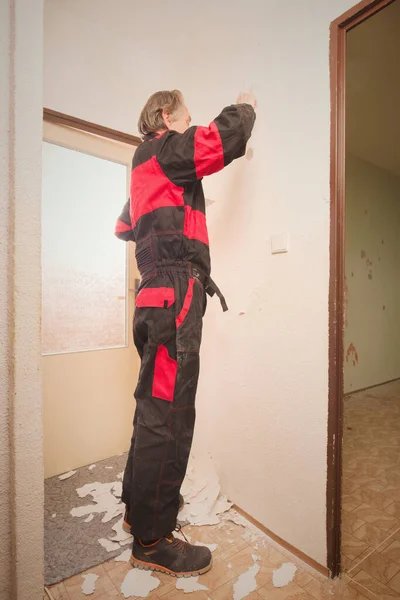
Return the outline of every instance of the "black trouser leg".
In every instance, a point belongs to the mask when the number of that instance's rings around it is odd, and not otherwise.
[[[123,483],[124,494],[123,499],[129,508],[129,519],[133,535],[143,540],[151,540],[165,536],[175,529],[179,505],[179,493],[185,475],[193,437],[195,418],[195,400],[199,371],[199,354],[205,298],[204,289],[197,280],[189,279],[187,275],[167,273],[151,280],[144,289],[161,291],[173,287],[175,302],[168,307],[166,302],[160,306],[143,306],[143,299],[135,314],[134,331],[135,341],[142,359],[140,373],[135,395],[137,404],[135,433],[132,442]],[[158,293],[150,291],[146,297],[148,303],[159,303]]]

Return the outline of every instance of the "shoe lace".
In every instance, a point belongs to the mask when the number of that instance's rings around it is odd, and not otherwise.
[[[184,540],[181,539],[171,535],[173,538],[173,545],[183,553],[185,552],[186,547],[189,542],[184,533],[182,529],[181,525],[177,525],[176,529],[175,530],[176,532],[181,534],[184,538]]]

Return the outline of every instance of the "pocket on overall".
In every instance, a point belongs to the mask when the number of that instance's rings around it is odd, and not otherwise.
[[[151,288],[147,287],[140,290],[136,298],[136,307],[141,308],[170,308],[175,302],[175,292],[174,288],[166,287]]]
[[[180,312],[176,318],[176,327],[179,328],[184,322],[190,309],[192,303],[193,297],[193,288],[195,281],[194,277],[188,280],[188,286],[187,290],[182,307]]]
[[[147,321],[152,332],[151,339],[157,346],[154,362],[154,371],[152,387],[152,396],[159,399],[169,402],[173,402],[177,373],[178,365],[177,361],[170,357],[168,349],[165,344],[170,337],[175,335],[174,313],[167,310],[175,304],[175,289],[172,287],[147,287],[141,289],[136,298],[136,307],[139,309],[150,309],[145,313]],[[153,312],[151,309],[158,309]]]
[[[170,357],[167,347],[162,345],[158,345],[155,360],[153,384],[152,389],[152,396],[169,402],[173,402],[177,373],[178,365],[177,361]]]

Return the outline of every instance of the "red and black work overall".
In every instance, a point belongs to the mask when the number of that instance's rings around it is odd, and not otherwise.
[[[172,131],[146,137],[135,153],[132,166],[130,199],[117,222],[116,235],[126,241],[136,242],[136,256],[141,282],[137,296],[133,328],[134,341],[141,359],[141,367],[135,395],[137,405],[134,420],[134,431],[124,476],[122,500],[126,505],[132,534],[142,540],[155,540],[171,533],[176,527],[180,489],[185,475],[192,442],[195,419],[195,400],[199,371],[199,353],[202,334],[202,321],[206,306],[206,294],[219,296],[223,307],[227,311],[224,298],[210,278],[210,255],[205,213],[205,203],[201,179],[220,170],[234,159],[243,155],[255,121],[255,112],[249,104],[229,106],[207,127],[191,127],[183,134]]]

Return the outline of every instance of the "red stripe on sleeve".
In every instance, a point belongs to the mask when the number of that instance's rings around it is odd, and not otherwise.
[[[194,159],[197,177],[199,178],[216,172],[224,168],[224,157],[223,146],[220,134],[216,124],[213,121],[208,128],[204,127],[197,127],[194,137]]]
[[[188,204],[185,207],[184,232],[183,230],[184,235],[190,239],[195,239],[200,241],[209,246],[209,241],[205,214],[197,210],[193,210]]]

